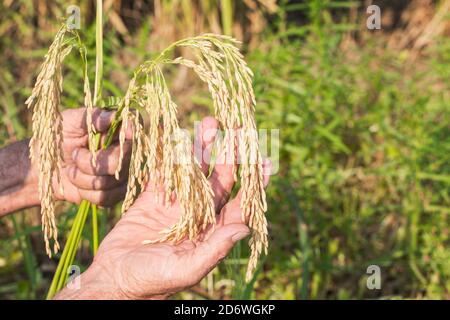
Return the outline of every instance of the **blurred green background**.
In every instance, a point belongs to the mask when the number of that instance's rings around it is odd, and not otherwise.
[[[279,170],[272,178],[268,193],[271,242],[269,254],[260,265],[256,278],[249,285],[243,281],[248,249],[244,242],[237,246],[230,257],[197,286],[174,297],[200,299],[271,299],[450,298],[450,121],[450,1],[365,1],[187,0],[121,1],[106,0],[104,4],[105,16],[104,47],[105,96],[122,96],[134,67],[177,39],[206,32],[228,33],[243,41],[242,49],[254,73],[257,102],[257,120],[259,128],[280,129]],[[92,82],[95,51],[94,0],[63,1],[0,0],[0,146],[30,136],[30,114],[24,105],[47,49],[70,3],[81,8],[81,32],[88,46]],[[46,257],[40,230],[39,208],[34,208],[0,219],[0,299],[43,299],[58,261]],[[172,93],[181,107],[179,118],[186,126],[211,111],[207,90],[187,69],[169,70]],[[75,54],[66,63],[63,103],[68,108],[82,105],[82,68]],[[75,206],[60,202],[58,211],[62,242],[76,211]],[[86,228],[76,262],[84,269],[90,264],[90,228]],[[367,7],[376,3],[381,9],[382,30],[367,30]],[[366,285],[368,265],[381,266],[381,290],[369,290]],[[101,234],[105,235],[120,215],[118,209],[108,209],[101,214]]]

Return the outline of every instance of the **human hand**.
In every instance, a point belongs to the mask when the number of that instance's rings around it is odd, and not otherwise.
[[[98,152],[96,167],[92,166],[91,155],[88,149],[88,136],[85,118],[87,113],[84,108],[66,110],[62,113],[63,121],[63,143],[62,147],[64,160],[62,166],[60,182],[63,188],[64,193],[60,193],[60,186],[55,176],[53,180],[53,188],[56,200],[65,200],[79,204],[83,198],[97,205],[106,206],[112,205],[122,199],[126,191],[126,184],[127,172],[122,172],[119,180],[115,180],[114,173],[119,159],[119,148],[116,136],[111,147]],[[39,205],[39,171],[36,163],[30,162],[29,147],[29,140],[27,139],[0,149],[0,217],[17,210]],[[104,140],[115,113],[102,110],[96,108],[93,117],[93,124]],[[124,148],[124,162],[123,169],[127,168],[130,159],[131,141],[131,129],[127,133]]]
[[[168,209],[159,199],[165,199],[163,189],[149,184],[146,189],[103,241],[93,263],[86,272],[81,275],[81,288],[77,290],[66,289],[57,295],[56,299],[154,299],[163,298],[194,285],[209,273],[230,251],[235,243],[249,234],[249,229],[242,220],[240,203],[241,191],[233,200],[227,201],[234,184],[232,164],[216,164],[209,179],[214,195],[215,208],[218,215],[216,225],[203,232],[197,241],[186,240],[178,244],[162,243],[143,245],[143,240],[155,240],[161,237],[160,231],[169,228],[179,220],[182,209],[176,199]],[[208,173],[208,164],[215,134],[219,124],[214,118],[205,118],[202,122],[199,132],[203,154],[201,165],[204,175]],[[264,162],[264,185],[268,183],[271,166],[270,162]]]
[[[63,188],[62,194],[55,177],[54,182],[54,186],[55,196],[57,200],[65,200],[78,204],[84,199],[101,206],[110,206],[123,199],[126,191],[126,183],[127,173],[122,173],[119,180],[115,180],[114,173],[118,163],[119,155],[119,145],[116,140],[107,149],[98,151],[96,166],[92,166],[92,155],[88,148],[88,135],[86,123],[86,112],[85,108],[80,108],[76,109],[68,109],[62,112],[63,124],[63,162],[60,182]],[[97,132],[101,134],[104,139],[114,117],[114,112],[99,109],[95,109],[93,116],[93,124]],[[127,168],[130,157],[131,145],[130,140],[126,140],[124,148],[124,163],[123,168]],[[127,138],[131,137],[130,133]]]

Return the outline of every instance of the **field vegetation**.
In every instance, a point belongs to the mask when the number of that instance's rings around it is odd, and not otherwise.
[[[273,160],[278,153],[277,172],[272,178],[267,193],[270,242],[269,255],[262,259],[253,282],[245,283],[245,273],[249,252],[246,244],[238,245],[227,259],[197,286],[174,297],[201,299],[344,299],[377,298],[450,299],[450,0],[375,1],[381,8],[382,30],[368,30],[366,8],[372,1],[203,0],[105,1],[104,5],[104,96],[123,96],[131,73],[141,61],[148,60],[175,40],[207,32],[229,34],[243,41],[242,49],[255,75],[256,119],[259,128],[279,129],[279,142],[271,145]],[[67,1],[0,0],[0,146],[31,136],[31,115],[25,105],[44,55],[66,13]],[[39,207],[0,219],[0,299],[45,299],[58,260],[47,258],[42,239]],[[202,116],[212,113],[212,104],[205,86],[186,68],[176,68],[168,76],[171,92],[180,107],[178,116],[181,126],[189,127]],[[74,55],[67,57],[62,103],[66,109],[83,105],[83,69],[78,58]],[[95,1],[79,0],[76,4],[81,8],[81,27],[89,60],[95,61]],[[58,223],[62,245],[76,213],[76,206],[60,202],[57,207]],[[91,261],[91,229],[86,228],[75,261],[84,270]],[[104,236],[121,216],[119,206],[99,212],[100,236]],[[367,266],[380,265],[382,278],[381,290],[367,290]]]

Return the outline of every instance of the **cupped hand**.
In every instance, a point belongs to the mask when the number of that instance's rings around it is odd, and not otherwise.
[[[182,209],[176,199],[168,209],[160,200],[165,198],[162,189],[149,184],[144,192],[140,194],[132,206],[103,241],[93,263],[81,277],[81,290],[75,291],[66,288],[57,298],[138,299],[164,298],[196,284],[212,270],[230,251],[235,243],[249,235],[249,229],[242,220],[240,203],[241,199],[241,192],[233,199],[229,201],[229,197],[234,184],[232,164],[216,164],[209,178],[214,195],[214,200],[217,216],[217,224],[204,231],[196,241],[185,240],[178,244],[166,243],[158,243],[143,245],[143,241],[160,239],[161,235],[160,231],[169,228],[177,222],[180,217]],[[198,137],[203,156],[200,163],[204,174],[208,173],[210,155],[214,138],[218,128],[218,122],[213,118],[205,118],[202,122]],[[264,162],[264,183],[267,185],[271,168],[270,162]],[[220,156],[217,162],[221,162]]]

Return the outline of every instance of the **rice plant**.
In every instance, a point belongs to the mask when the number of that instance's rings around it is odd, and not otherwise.
[[[172,193],[176,195],[183,209],[180,220],[168,230],[162,230],[162,238],[151,241],[144,241],[142,245],[165,241],[177,243],[187,237],[192,241],[209,226],[215,223],[215,211],[212,190],[206,178],[202,173],[198,162],[187,144],[177,149],[173,141],[180,128],[176,117],[177,107],[171,96],[164,77],[164,65],[170,64],[183,65],[193,70],[206,84],[212,97],[216,117],[225,131],[222,147],[226,156],[231,162],[235,181],[240,177],[242,196],[242,220],[247,222],[253,233],[249,242],[251,253],[246,278],[250,280],[257,265],[258,257],[268,249],[267,221],[264,214],[267,208],[263,185],[262,166],[254,115],[256,101],[252,86],[252,73],[237,47],[238,41],[228,36],[213,34],[206,34],[176,41],[154,59],[142,63],[134,73],[124,97],[119,100],[116,114],[103,147],[108,146],[119,126],[120,156],[115,178],[119,179],[124,152],[125,133],[132,122],[133,144],[127,191],[122,208],[124,214],[149,181],[165,187],[166,203],[170,206]],[[45,58],[31,95],[26,103],[33,112],[33,136],[30,142],[31,158],[39,167],[39,193],[41,202],[42,225],[47,254],[51,256],[51,241],[54,254],[59,250],[58,235],[54,213],[54,192],[52,183],[54,176],[59,182],[62,163],[62,121],[59,104],[62,88],[62,68],[64,59],[76,46],[79,50],[84,67],[84,99],[90,148],[94,166],[99,140],[92,123],[93,103],[87,71],[86,49],[77,31],[63,25],[58,32]],[[91,203],[83,201],[75,220],[48,296],[50,298],[65,285],[67,278],[66,271],[72,262]],[[97,45],[97,58],[94,96],[97,104],[101,99],[101,45]],[[101,1],[97,1],[97,44],[102,42]],[[197,58],[193,60],[181,56],[174,59],[170,58],[176,48],[186,48]],[[96,207],[92,205],[93,218],[96,213]],[[240,170],[237,163],[240,157]]]

